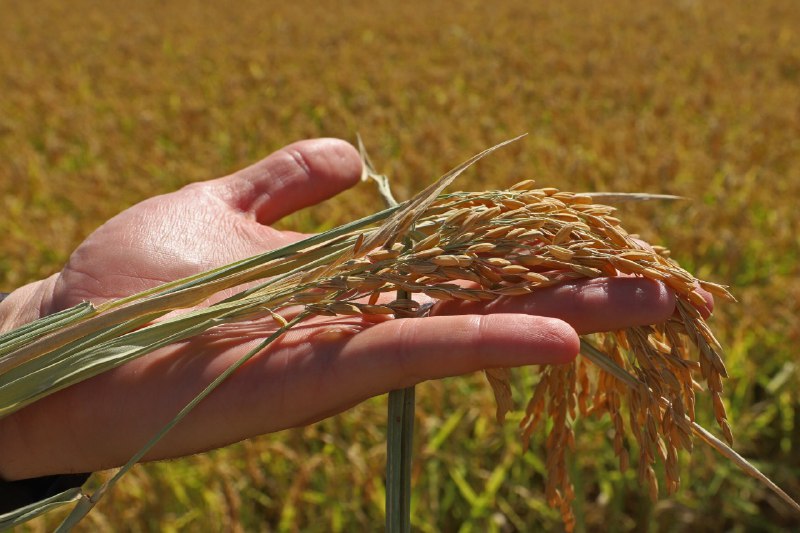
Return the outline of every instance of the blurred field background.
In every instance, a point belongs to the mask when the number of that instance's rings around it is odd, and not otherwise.
[[[290,142],[305,137],[362,135],[378,168],[391,176],[398,195],[404,199],[475,152],[525,131],[529,136],[478,165],[454,185],[462,189],[500,188],[524,178],[536,178],[540,185],[580,191],[643,191],[683,195],[690,202],[622,206],[625,227],[671,249],[682,264],[702,277],[731,285],[741,303],[720,305],[711,323],[728,352],[727,399],[738,450],[797,498],[800,494],[800,410],[797,347],[800,337],[800,230],[796,208],[800,199],[800,2],[640,1],[468,1],[236,2],[144,1],[107,4],[98,0],[0,2],[0,236],[0,291],[55,273],[75,246],[98,224],[141,199],[236,170]],[[321,424],[260,438],[189,459],[137,467],[83,524],[82,531],[369,531],[383,528],[385,398],[378,398]],[[541,439],[522,451],[513,419],[501,428],[493,419],[494,402],[482,376],[476,375],[418,386],[413,525],[419,531],[560,531],[558,513],[544,504]],[[579,531],[781,531],[798,526],[798,519],[761,487],[701,445],[684,463],[682,492],[652,505],[634,473],[617,471],[604,420],[580,423],[573,473],[576,482]],[[381,202],[369,183],[312,210],[288,217],[282,226],[308,231],[325,229],[375,211]],[[515,395],[522,406],[535,377],[520,371]],[[34,522],[29,531],[51,530],[57,522],[54,518]]]

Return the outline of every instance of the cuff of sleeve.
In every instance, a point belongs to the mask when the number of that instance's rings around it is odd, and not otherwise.
[[[70,474],[46,476],[36,478],[13,481],[6,481],[0,480],[0,514],[10,512],[19,508],[56,495],[69,489],[79,487],[89,479],[91,473],[81,473],[79,474]]]

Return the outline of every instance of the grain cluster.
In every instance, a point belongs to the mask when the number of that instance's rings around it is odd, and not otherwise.
[[[370,233],[348,236],[354,244],[348,260],[305,274],[313,286],[294,295],[286,304],[301,304],[313,315],[379,315],[412,316],[431,310],[413,299],[416,294],[434,300],[490,301],[500,297],[522,297],[542,288],[574,280],[614,276],[637,276],[663,282],[677,293],[677,310],[666,322],[593,335],[590,340],[612,364],[636,379],[634,387],[582,357],[569,364],[542,367],[538,384],[529,399],[521,425],[522,438],[527,442],[534,431],[545,431],[544,419],[550,419],[545,449],[548,478],[546,492],[549,504],[559,508],[568,530],[575,526],[570,504],[574,496],[567,469],[567,453],[574,445],[573,424],[579,416],[609,416],[613,425],[613,446],[622,469],[628,468],[631,448],[638,449],[638,474],[654,500],[660,492],[654,467],[659,460],[665,465],[667,493],[673,493],[679,485],[678,452],[692,450],[691,424],[695,417],[695,394],[702,390],[712,398],[715,417],[728,444],[733,441],[721,395],[726,371],[719,344],[702,317],[706,304],[701,288],[722,299],[733,299],[723,286],[699,280],[678,265],[664,248],[646,246],[625,231],[609,206],[593,203],[591,196],[537,187],[529,180],[502,191],[443,194],[414,217],[406,217],[382,245],[368,251],[362,248]],[[498,404],[497,416],[501,420],[512,407],[508,369],[486,371]],[[388,300],[383,294],[405,291],[413,298]]]

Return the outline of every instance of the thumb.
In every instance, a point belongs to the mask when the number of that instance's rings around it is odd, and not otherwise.
[[[270,224],[295,211],[318,203],[333,196],[357,183],[361,173],[361,162],[357,151],[348,143],[342,140],[329,138],[298,141],[280,149],[259,162],[228,176],[207,182],[214,192],[233,209],[251,215],[260,224]]]

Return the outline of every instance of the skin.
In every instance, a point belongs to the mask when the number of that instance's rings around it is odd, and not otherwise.
[[[610,278],[560,285],[525,297],[499,298],[486,304],[443,304],[435,307],[431,317],[370,322],[359,318],[318,318],[291,331],[267,351],[257,355],[205,400],[146,456],[147,460],[177,457],[208,450],[257,435],[308,424],[332,416],[370,397],[427,380],[460,375],[485,368],[572,362],[579,349],[578,335],[664,321],[675,309],[675,295],[660,283],[636,278]],[[356,184],[360,175],[360,160],[352,145],[331,138],[295,142],[250,167],[223,178],[193,184],[170,194],[154,197],[132,207],[106,222],[78,247],[61,273],[18,289],[0,305],[0,330],[4,331],[86,300],[97,304],[293,242],[304,235],[274,229],[268,225],[301,208],[314,205]],[[0,477],[10,480],[53,474],[102,470],[123,464],[209,382],[275,328],[267,322],[211,332],[164,349],[52,395],[0,420]]]

